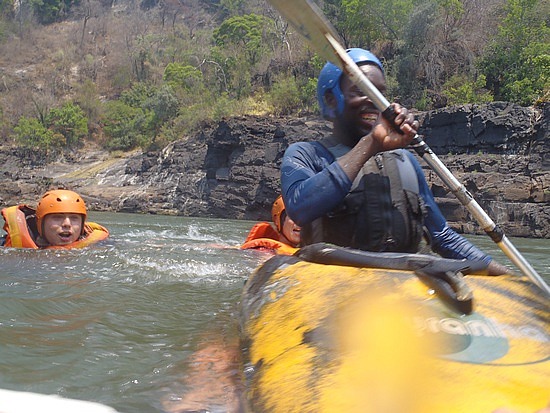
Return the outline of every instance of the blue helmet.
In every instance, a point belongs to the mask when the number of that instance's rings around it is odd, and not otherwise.
[[[317,97],[322,116],[326,119],[330,120],[335,118],[343,112],[344,106],[344,97],[340,87],[340,81],[343,71],[333,63],[327,62],[319,74],[317,85]],[[374,54],[367,50],[359,48],[352,48],[346,50],[353,61],[359,65],[367,63],[374,64],[384,72],[382,64],[378,58]],[[325,93],[330,90],[336,98],[337,106],[336,110],[327,106],[324,98]]]

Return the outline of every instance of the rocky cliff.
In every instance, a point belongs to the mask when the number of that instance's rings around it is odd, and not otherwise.
[[[271,204],[278,193],[279,183],[278,169],[285,148],[294,141],[318,139],[330,133],[330,125],[317,117],[299,118],[246,117],[227,119],[216,124],[204,125],[200,133],[175,142],[156,153],[134,153],[115,158],[104,152],[90,150],[40,166],[27,155],[14,153],[8,148],[0,149],[0,172],[4,178],[0,183],[0,206],[23,202],[34,204],[40,193],[53,186],[73,189],[81,193],[92,210],[101,210],[258,220],[268,220]],[[550,238],[550,105],[534,108],[499,102],[482,106],[469,105],[419,114],[421,133],[435,153],[497,223],[511,236]],[[462,233],[481,233],[467,211],[445,187],[433,171],[425,165],[425,173],[440,206],[452,226]]]

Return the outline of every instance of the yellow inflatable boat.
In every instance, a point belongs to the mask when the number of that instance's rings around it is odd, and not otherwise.
[[[548,299],[527,279],[517,276],[462,275],[478,271],[472,262],[441,259],[429,256],[402,254],[375,254],[340,248],[325,244],[318,244],[301,249],[295,256],[275,256],[263,264],[246,283],[241,302],[241,329],[245,359],[245,398],[248,412],[290,413],[379,412],[412,413],[448,412],[465,413],[490,413],[504,407],[520,413],[533,413],[550,402],[550,316]]]

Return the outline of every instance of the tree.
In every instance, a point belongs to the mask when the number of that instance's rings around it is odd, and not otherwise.
[[[0,18],[10,18],[13,16],[14,8],[14,0],[0,0]]]
[[[550,89],[550,30],[547,19],[550,14],[550,2],[543,0],[508,0],[505,9],[505,16],[500,25],[498,33],[488,48],[479,65],[486,77],[488,86],[494,91],[495,99],[511,101],[523,104],[530,104],[547,94]]]
[[[342,0],[343,17],[344,17],[342,24],[347,34],[348,47],[364,47],[372,49],[376,42],[381,42],[388,41],[395,42],[402,39],[402,33],[414,8],[414,4],[413,0],[387,0],[383,2],[376,0]]]
[[[484,75],[480,75],[473,83],[465,74],[461,75],[454,75],[443,85],[442,94],[447,98],[446,105],[455,105],[473,103],[481,104],[493,101],[492,94],[485,89],[486,83],[486,79]]]
[[[162,126],[170,120],[177,116],[179,107],[179,102],[169,85],[165,85],[160,88],[149,98],[143,103],[143,108],[146,112],[151,113],[150,120],[150,126],[153,131],[153,135],[152,142],[154,142]]]
[[[447,103],[441,92],[444,84],[454,76],[475,83],[478,77],[475,61],[482,52],[483,45],[492,33],[490,28],[494,24],[496,11],[501,0],[420,0],[416,6],[410,17],[403,35],[403,44],[397,57],[397,77],[401,93],[409,98],[403,101],[410,106],[420,99],[424,101],[423,108],[427,102],[427,108],[443,106]]]
[[[105,146],[111,150],[129,150],[139,146],[144,147],[148,145],[151,141],[149,124],[150,124],[151,113],[147,113],[143,109],[132,107],[121,100],[107,102],[103,124],[103,130],[108,140]]]
[[[38,119],[25,117],[23,115],[19,120],[16,126],[14,127],[15,139],[18,144],[25,148],[47,152],[51,148],[61,147],[64,143],[62,135],[55,135],[54,132],[45,127]]]
[[[66,147],[73,147],[78,145],[82,139],[86,137],[88,133],[88,121],[82,109],[78,106],[70,102],[64,104],[61,108],[55,108],[49,111],[45,119],[46,125],[51,131],[64,137]]]
[[[30,0],[35,14],[40,22],[44,24],[52,23],[67,15],[72,6],[79,4],[79,0]]]
[[[244,14],[245,6],[245,0],[220,0],[220,7],[225,11],[228,16],[234,16]]]
[[[244,53],[247,62],[252,66],[259,61],[262,53],[265,52],[264,45],[264,38],[272,34],[272,21],[265,17],[254,14],[250,14],[242,16],[234,16],[224,21],[213,33],[213,38],[217,46],[233,48],[237,55]]]
[[[189,65],[183,65],[179,63],[169,63],[166,67],[163,76],[164,82],[175,88],[191,89],[196,88],[197,84],[201,83],[203,79],[201,71],[194,67]]]

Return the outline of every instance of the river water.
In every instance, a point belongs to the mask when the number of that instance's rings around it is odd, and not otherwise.
[[[178,404],[192,388],[189,380],[196,371],[196,355],[204,346],[214,342],[230,346],[238,339],[238,306],[241,290],[250,272],[269,257],[264,253],[237,250],[254,222],[244,221],[114,213],[90,213],[90,220],[103,224],[112,232],[109,240],[83,250],[37,251],[0,248],[0,388],[49,394],[59,394],[65,397],[93,401],[108,405],[123,413],[154,413],[177,410]],[[550,240],[512,238],[512,242],[543,278],[550,282]],[[473,242],[511,268],[511,264],[489,238],[482,236],[468,236]],[[206,394],[209,384],[225,383],[215,370],[201,385]]]

